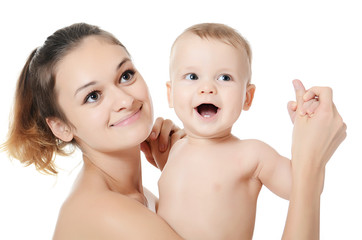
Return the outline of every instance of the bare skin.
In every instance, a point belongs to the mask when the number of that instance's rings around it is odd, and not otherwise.
[[[130,188],[128,184],[124,180],[122,185],[120,181],[116,182],[98,168],[85,159],[85,165],[76,182],[73,191],[63,205],[59,217],[55,233],[54,234],[54,239],[118,239],[121,237],[127,239],[139,238],[144,239],[151,236],[164,236],[164,239],[177,239],[177,235],[171,230],[165,222],[154,213],[157,199],[153,194],[146,189],[144,189],[140,183],[138,187]],[[130,231],[134,226],[141,226],[147,222],[156,226],[151,234],[150,231]],[[162,230],[162,235],[159,234]]]
[[[257,199],[262,183],[273,186],[275,191],[281,196],[288,198],[291,186],[290,161],[282,157],[266,144],[256,140],[246,140],[242,141],[230,135],[224,138],[208,140],[202,139],[192,139],[188,137],[177,142],[170,153],[170,158],[159,181],[160,197],[160,206],[157,213],[168,221],[170,225],[186,239],[251,239],[253,234]]]

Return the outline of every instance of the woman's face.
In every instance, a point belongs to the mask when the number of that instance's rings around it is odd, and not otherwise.
[[[83,151],[92,150],[107,152],[119,151],[136,146],[146,139],[151,130],[153,121],[153,110],[149,91],[142,77],[137,71],[124,48],[118,45],[112,44],[99,37],[93,36],[83,39],[82,43],[65,56],[59,63],[56,70],[56,86],[57,100],[61,108],[71,125],[72,134]]]

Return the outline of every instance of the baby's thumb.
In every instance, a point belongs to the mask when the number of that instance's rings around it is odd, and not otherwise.
[[[295,118],[295,115],[297,107],[297,106],[296,102],[292,101],[290,101],[289,103],[288,101],[287,109],[291,120],[294,125]]]
[[[305,115],[305,113],[303,113],[303,107],[302,107],[304,102],[303,97],[305,93],[305,89],[304,86],[301,81],[296,79],[297,80],[293,80],[293,85],[295,90],[297,106],[297,113],[298,111],[301,115]]]

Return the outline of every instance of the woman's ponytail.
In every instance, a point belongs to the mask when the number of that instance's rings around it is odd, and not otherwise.
[[[36,54],[37,49],[34,49],[28,58],[22,70],[16,86],[15,99],[12,116],[10,122],[8,137],[7,141],[0,148],[7,151],[11,158],[17,159],[27,166],[33,164],[34,164],[37,170],[49,174],[56,174],[53,158],[54,153],[57,150],[55,145],[53,144],[55,140],[50,131],[44,132],[39,125],[42,121],[40,118],[39,110],[35,103],[31,85],[33,81],[34,74],[30,70],[33,58]]]

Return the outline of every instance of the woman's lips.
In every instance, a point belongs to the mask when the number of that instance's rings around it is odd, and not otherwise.
[[[141,111],[142,107],[135,112],[129,115],[115,123],[110,125],[110,127],[119,127],[129,125],[133,123],[139,119],[141,114]]]

